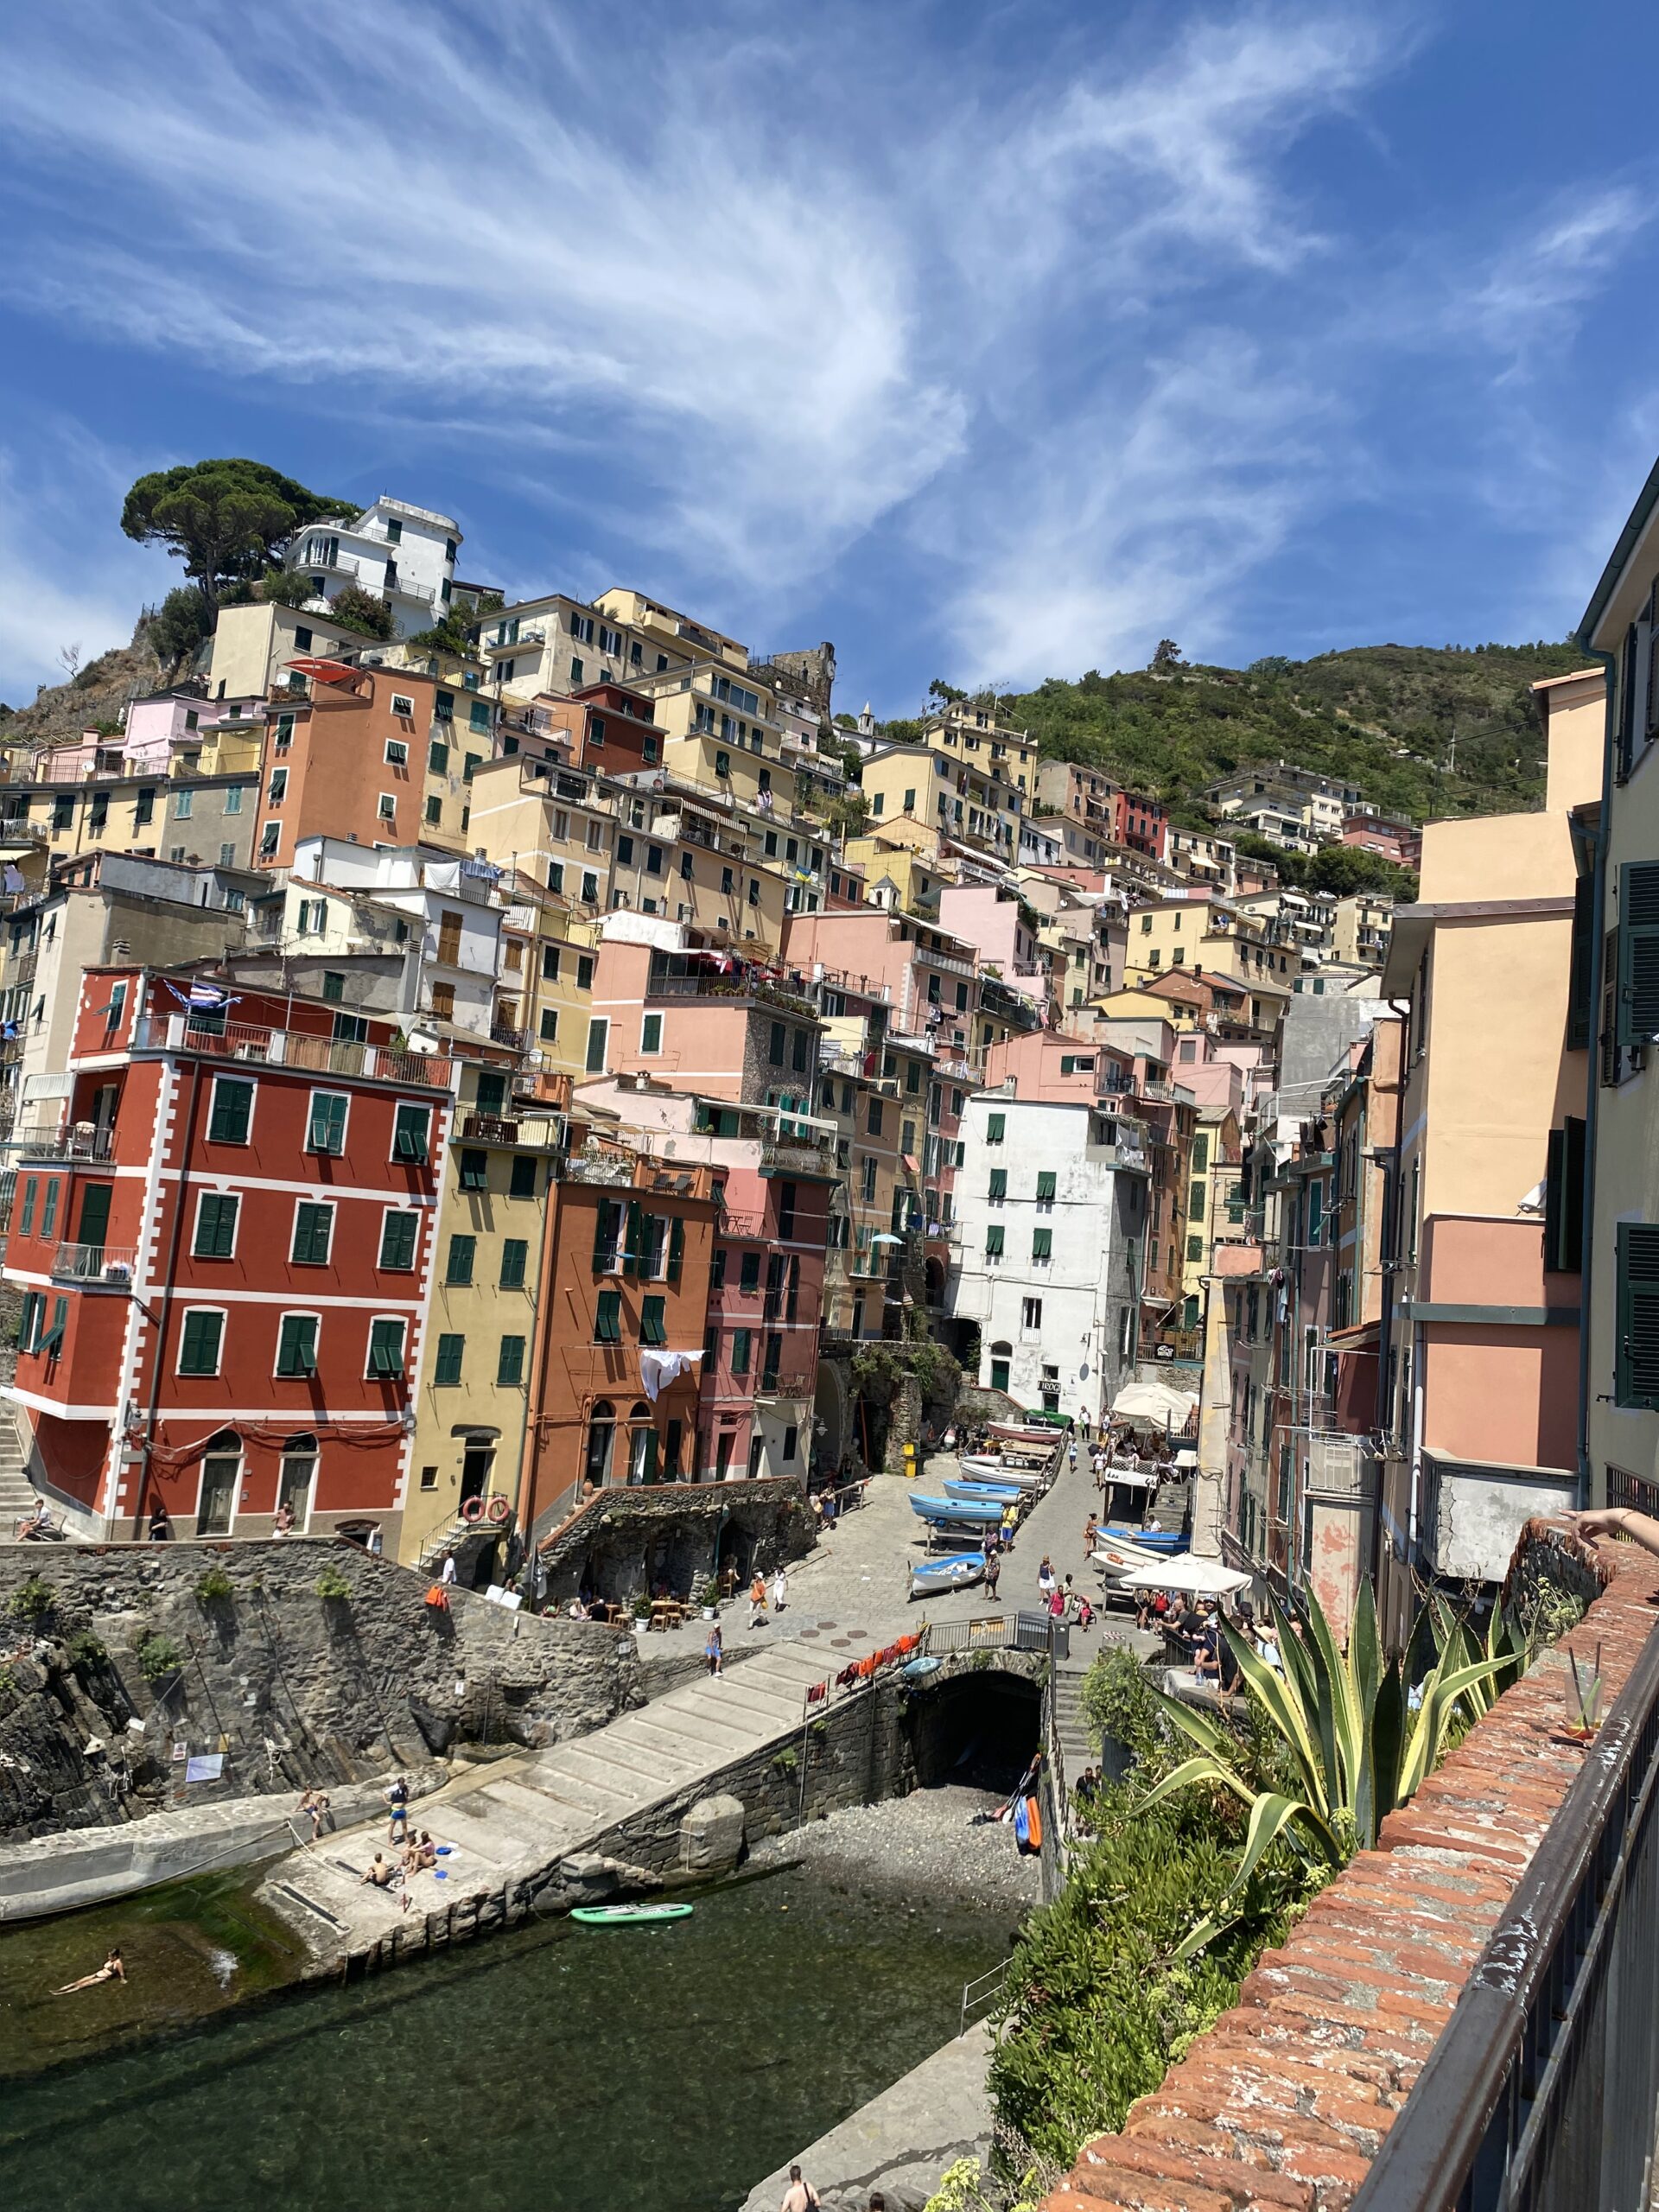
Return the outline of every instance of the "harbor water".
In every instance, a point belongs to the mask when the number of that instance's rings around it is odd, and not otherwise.
[[[740,2204],[754,2181],[896,2079],[956,2031],[961,1985],[1007,1954],[1014,1917],[872,1896],[815,1865],[702,1892],[691,1918],[653,1926],[587,1928],[562,1920],[535,1924],[356,1983],[281,1992],[302,1966],[291,1935],[261,1912],[246,1877],[207,1878],[0,1937],[0,2202],[26,2212],[211,2212],[246,2201],[274,2212],[404,2200],[490,2212],[598,2212],[640,2203],[660,2212],[716,2212]],[[121,1946],[130,1980],[64,1997],[49,1992],[100,1963],[111,1942]]]

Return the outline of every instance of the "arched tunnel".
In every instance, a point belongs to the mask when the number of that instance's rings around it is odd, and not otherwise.
[[[903,1722],[918,1788],[955,1783],[993,1789],[1012,1789],[1020,1779],[1040,1741],[1041,1686],[1036,1680],[994,1668],[969,1669],[919,1691],[909,1699]]]

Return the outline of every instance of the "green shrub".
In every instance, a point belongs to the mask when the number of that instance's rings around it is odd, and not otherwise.
[[[84,1671],[103,1665],[108,1658],[107,1648],[98,1637],[88,1631],[78,1634],[68,1642],[67,1649],[72,1666]]]
[[[774,1756],[771,1765],[780,1774],[787,1775],[795,1771],[798,1764],[798,1757],[792,1746],[785,1746]]]
[[[214,1564],[205,1570],[198,1578],[194,1586],[194,1594],[198,1601],[205,1605],[230,1598],[233,1593],[234,1585],[222,1565]]]
[[[175,1640],[162,1632],[151,1631],[143,1635],[137,1644],[136,1656],[141,1671],[149,1681],[156,1681],[175,1672],[183,1665],[185,1654]]]
[[[314,1587],[319,1598],[325,1600],[348,1600],[353,1593],[351,1582],[340,1569],[331,1563],[325,1566],[315,1579]]]
[[[38,1625],[54,1612],[57,1601],[55,1590],[37,1573],[24,1582],[10,1600],[7,1610],[13,1618]]]

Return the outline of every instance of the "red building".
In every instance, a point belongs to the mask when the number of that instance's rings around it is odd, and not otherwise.
[[[1344,815],[1341,841],[1345,844],[1377,854],[1400,866],[1415,870],[1421,867],[1422,837],[1421,828],[1407,819],[1351,810]]]
[[[699,1464],[704,1476],[724,1481],[732,1474],[806,1476],[810,1450],[810,1422],[817,1384],[818,1327],[823,1307],[831,1181],[809,1145],[792,1147],[787,1140],[748,1145],[741,1139],[716,1147],[727,1160],[711,1282],[699,1409]]]
[[[550,734],[569,738],[573,765],[613,776],[639,772],[660,766],[663,731],[654,723],[654,704],[649,697],[613,683],[587,686],[567,696],[545,695],[536,702],[539,714],[544,716]]]
[[[215,1007],[189,1005],[191,982],[130,967],[85,970],[68,1065],[73,1086],[61,1125],[15,1132],[16,1181],[3,1273],[23,1296],[13,1398],[31,1429],[34,1473],[79,1533],[107,1540],[140,1537],[160,1503],[180,1535],[267,1534],[280,1501],[302,1530],[372,1532],[393,1553],[410,1455],[442,1160],[451,1133],[454,1063],[391,1048],[392,1027],[325,1005],[247,991]]]
[[[1168,823],[1166,810],[1160,802],[1138,793],[1119,791],[1107,802],[1115,842],[1130,849],[1163,862],[1167,857]]]

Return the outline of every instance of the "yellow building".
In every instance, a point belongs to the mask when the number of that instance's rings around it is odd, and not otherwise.
[[[995,783],[1004,783],[1020,797],[1011,811],[1028,814],[1037,790],[1039,747],[1027,733],[997,724],[992,706],[969,701],[952,702],[940,715],[925,719],[920,740],[925,747],[971,770],[982,771]]]
[[[332,623],[325,614],[263,601],[220,607],[217,612],[208,677],[210,694],[217,699],[263,698],[286,683],[289,668],[295,659],[358,651],[375,642]]]
[[[1230,902],[1206,896],[1160,900],[1137,909],[1129,918],[1126,972],[1130,979],[1180,967],[1231,976],[1243,982],[1278,982],[1287,989],[1300,969],[1300,955],[1294,946],[1271,943],[1264,920]]]
[[[402,1523],[399,1554],[406,1563],[431,1563],[447,1540],[463,1530],[462,1511],[470,1499],[502,1497],[516,1510],[519,1501],[531,1359],[550,1168],[563,1119],[560,1112],[514,1101],[509,1070],[462,1063],[456,1136],[447,1154],[438,1198],[437,1256],[432,1294],[418,1355],[419,1383],[411,1479]]]
[[[1190,1148],[1185,1243],[1181,1282],[1183,1305],[1181,1332],[1195,1336],[1190,1351],[1198,1350],[1196,1332],[1202,1330],[1205,1303],[1204,1279],[1211,1270],[1211,1252],[1217,1235],[1225,1233],[1230,1224],[1229,1207],[1237,1179],[1242,1145],[1237,1117],[1231,1106],[1199,1105]]]
[[[1340,963],[1379,969],[1386,962],[1395,901],[1380,894],[1362,893],[1338,899],[1333,912],[1331,955]]]
[[[906,817],[932,825],[943,835],[1011,861],[1017,854],[1020,814],[1018,795],[1006,780],[990,774],[988,764],[968,765],[942,748],[917,744],[880,746],[863,761],[859,779],[869,807],[868,828],[879,830],[885,822]]]
[[[167,777],[161,774],[111,776],[79,785],[8,785],[0,803],[0,835],[40,844],[55,862],[103,846],[118,849],[152,849],[158,857],[194,865],[249,867],[258,810],[258,773]]]

